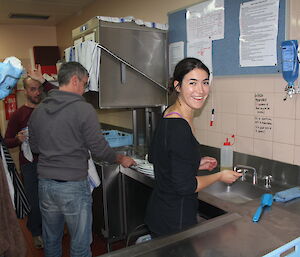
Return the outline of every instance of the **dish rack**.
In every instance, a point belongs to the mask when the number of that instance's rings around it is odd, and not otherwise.
[[[267,254],[261,257],[279,257],[283,256],[288,257],[299,257],[300,255],[300,236],[292,241],[282,246]]]
[[[108,142],[111,147],[117,147],[131,145],[133,144],[133,136],[132,134],[116,130],[106,130],[102,131],[102,133],[105,138]]]

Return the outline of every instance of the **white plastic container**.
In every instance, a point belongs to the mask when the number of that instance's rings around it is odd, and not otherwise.
[[[233,149],[231,144],[228,139],[227,137],[226,140],[221,148],[220,168],[221,171],[226,169],[227,170],[232,170],[233,168]]]

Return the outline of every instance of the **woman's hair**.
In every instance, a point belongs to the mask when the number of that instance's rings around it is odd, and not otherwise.
[[[171,93],[175,90],[174,85],[174,81],[178,81],[179,82],[178,86],[181,86],[183,78],[187,74],[191,71],[197,68],[206,71],[208,75],[208,79],[210,75],[210,72],[206,65],[202,63],[199,59],[190,57],[182,60],[176,65],[174,71],[173,76],[169,81],[169,92]]]

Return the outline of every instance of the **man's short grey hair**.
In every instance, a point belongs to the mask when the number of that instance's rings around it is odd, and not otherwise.
[[[88,71],[79,63],[77,62],[69,62],[62,64],[62,65],[59,70],[58,77],[58,79],[59,87],[63,85],[65,85],[69,83],[72,76],[76,75],[81,81],[85,76],[89,76],[89,75]]]

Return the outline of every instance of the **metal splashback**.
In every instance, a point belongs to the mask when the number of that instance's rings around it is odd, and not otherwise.
[[[84,37],[93,34],[95,41],[123,60],[142,72],[138,72],[124,64],[110,54],[101,49],[100,83],[98,98],[98,108],[126,108],[130,107],[134,108],[160,106],[167,105],[167,99],[166,84],[167,78],[167,48],[166,31],[140,26],[134,23],[115,23],[102,21],[95,17],[83,25],[73,30],[72,35],[74,41],[82,38],[84,42]],[[90,93],[88,100],[95,104],[95,93]],[[158,84],[163,86],[162,89]]]

